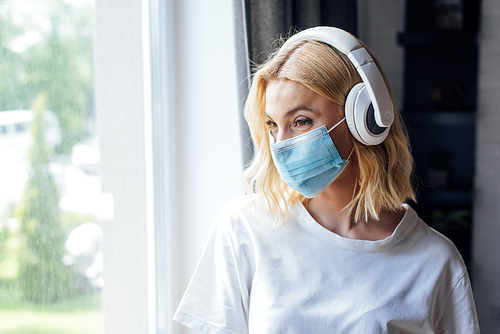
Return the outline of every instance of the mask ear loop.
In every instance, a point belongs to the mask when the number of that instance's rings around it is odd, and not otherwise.
[[[342,119],[329,130],[326,132],[329,133],[331,131],[344,121],[346,119],[345,117]],[[353,147],[350,152],[348,156],[345,160],[347,160],[347,162],[351,161],[349,160],[354,150],[354,147]]]
[[[350,160],[350,158],[354,150],[354,145],[350,152],[347,158],[346,159],[348,163]]]
[[[331,131],[343,122],[343,121],[347,119],[345,117],[342,119],[331,128],[332,129],[327,130],[327,133],[331,133],[329,132]],[[271,132],[271,128],[269,131],[269,136],[270,144],[275,144],[275,139]],[[349,158],[352,153],[352,150],[350,155],[349,153]]]
[[[327,133],[331,133],[329,132],[331,131],[344,121],[346,119],[345,117],[342,119],[329,130],[328,129]]]

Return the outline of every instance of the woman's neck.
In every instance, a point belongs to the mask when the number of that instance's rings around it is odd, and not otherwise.
[[[357,186],[357,178],[355,164],[349,164],[339,177],[321,194],[307,201],[306,208],[312,217],[321,225],[327,229],[341,236],[352,239],[371,240],[381,240],[391,235],[403,216],[404,212],[380,212],[380,221],[363,221],[355,222],[351,214],[344,210],[354,196]]]

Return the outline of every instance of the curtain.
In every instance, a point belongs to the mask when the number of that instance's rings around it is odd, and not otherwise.
[[[248,165],[253,155],[253,148],[248,127],[243,117],[243,107],[249,90],[252,66],[260,64],[266,60],[269,53],[273,48],[273,42],[280,37],[285,37],[294,30],[303,30],[314,26],[323,25],[339,27],[357,36],[357,14],[356,1],[349,0],[233,0],[237,75],[238,85],[238,94],[243,165]]]

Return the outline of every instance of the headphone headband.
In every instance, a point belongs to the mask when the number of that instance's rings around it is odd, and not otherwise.
[[[310,40],[315,40],[330,45],[346,55],[351,61],[357,70],[366,86],[369,95],[374,108],[375,121],[378,126],[383,127],[389,127],[392,123],[394,119],[394,108],[386,85],[381,74],[369,53],[365,49],[354,36],[341,29],[332,27],[315,27],[307,29],[296,34],[287,40],[281,48],[279,53],[286,49],[290,44],[301,41]]]

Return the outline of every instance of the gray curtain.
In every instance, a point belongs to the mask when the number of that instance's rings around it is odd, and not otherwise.
[[[243,160],[245,166],[249,163],[253,155],[253,148],[248,128],[243,116],[243,107],[248,93],[251,76],[252,64],[260,64],[267,59],[269,52],[273,47],[272,43],[279,37],[286,37],[293,30],[303,30],[313,26],[324,25],[338,27],[357,35],[357,16],[356,1],[349,0],[233,0],[237,75],[238,83],[238,93]]]

